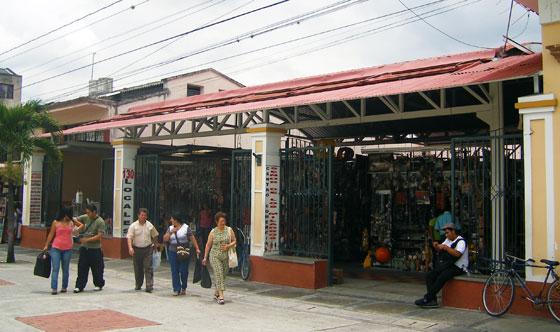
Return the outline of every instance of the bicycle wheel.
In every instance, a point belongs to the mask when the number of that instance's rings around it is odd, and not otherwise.
[[[549,311],[556,321],[560,322],[560,284],[559,280],[555,280],[551,285],[548,290],[547,297],[547,304]]]
[[[486,312],[490,315],[496,317],[500,316],[507,312],[513,303],[515,292],[515,288],[511,276],[505,271],[500,271],[492,274],[485,283],[483,291],[483,304]]]
[[[247,280],[249,278],[250,272],[250,262],[249,255],[245,254],[244,254],[242,259],[241,266],[241,275],[243,280]]]

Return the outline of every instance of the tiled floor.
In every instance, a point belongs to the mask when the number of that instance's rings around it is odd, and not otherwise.
[[[15,284],[8,281],[0,279],[0,285],[13,285]]]
[[[158,325],[159,323],[154,322],[128,315],[112,310],[92,310],[90,311],[84,311],[25,317],[17,317],[16,319],[21,322],[43,331],[57,331],[61,332],[80,331],[87,332],[108,331],[118,329],[122,329]]]

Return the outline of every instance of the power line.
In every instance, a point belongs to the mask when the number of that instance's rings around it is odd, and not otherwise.
[[[125,55],[130,54],[143,49],[165,42],[171,40],[205,29],[248,15],[253,13],[273,7],[291,1],[289,0],[282,0],[269,5],[258,8],[254,10],[248,11],[244,13],[230,17],[226,19],[197,28],[180,34],[157,41],[110,57],[101,60],[94,63],[83,66],[49,77],[45,79],[34,82],[22,87],[22,88],[31,86],[77,71],[91,66],[92,65],[102,63]]]
[[[124,0],[118,0],[106,6],[92,12],[72,21],[52,30],[41,35],[21,44],[1,53],[0,52],[0,56],[19,48],[39,39],[44,37],[55,32],[75,23],[84,19],[101,11],[111,7],[112,6],[123,1]]]
[[[407,9],[395,12],[369,19],[313,34],[271,45],[257,49],[222,58],[175,71],[169,72],[163,75],[169,75],[178,72],[215,63],[272,48],[322,35],[362,24],[375,21],[393,16],[401,15],[407,12]],[[344,36],[334,42],[309,50],[305,50],[299,54],[289,56],[269,63],[274,63],[285,60],[291,57],[295,57],[310,52],[314,52],[340,44],[357,39],[362,38],[373,33],[377,33],[418,21],[419,19],[412,20],[411,18],[407,18],[399,22],[396,22],[363,32],[358,32],[349,37]],[[166,65],[173,62],[178,61],[190,56],[208,51],[215,47],[208,47],[203,49],[178,58],[148,66],[125,74],[124,76],[114,80],[114,82],[133,76],[145,71]],[[445,13],[470,4],[463,1],[459,3],[455,3],[439,8],[424,12],[421,15],[431,14],[425,18]],[[81,84],[76,86],[68,87],[71,89],[80,85],[81,88],[50,98],[50,100],[61,98],[88,88]],[[440,0],[413,7],[413,9],[418,9],[448,0]],[[157,78],[162,76],[160,74],[147,79]],[[253,62],[251,68],[256,67]]]
[[[130,10],[133,10],[141,5],[150,1],[151,0],[145,0],[137,5],[133,5],[123,10],[100,19],[96,21],[84,26],[52,39],[46,41],[40,44],[16,54],[1,60],[2,61],[7,61],[18,56],[25,54],[31,51],[53,42],[81,30],[101,22]],[[37,68],[36,66],[31,69]]]
[[[91,56],[91,47],[101,44],[109,40],[121,37],[133,32],[137,32],[137,34],[125,39],[117,41],[116,42],[105,47],[94,50],[97,53],[142,35],[160,28],[194,14],[211,7],[216,4],[210,5],[199,10],[185,15],[166,23],[164,20],[180,14],[202,5],[213,1],[214,0],[209,0],[199,4],[195,5],[169,15],[156,19],[149,23],[138,26],[119,34],[111,36],[101,41],[70,53],[58,57],[47,62],[27,70],[31,70],[79,52],[86,50],[88,53],[73,60],[57,65],[35,75],[28,77],[28,79],[35,77],[49,71],[63,66],[77,61],[83,58]],[[138,32],[140,28],[147,27],[155,23],[161,23],[161,24],[153,28],[143,31]],[[225,1],[223,0],[218,3]]]
[[[400,0],[398,0],[406,9],[410,11],[421,20],[428,25],[437,31],[443,34],[449,38],[464,45],[476,48],[488,49],[492,49],[492,48],[481,46],[479,46],[472,44],[464,42],[452,36],[436,27],[425,20],[421,17],[416,14],[413,10],[408,7]]]

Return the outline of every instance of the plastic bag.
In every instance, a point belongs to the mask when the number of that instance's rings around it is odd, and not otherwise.
[[[195,264],[195,268],[193,276],[193,283],[195,283],[199,282],[202,278],[202,265],[201,260],[197,257]]]
[[[42,252],[37,256],[35,265],[34,270],[34,275],[40,276],[41,277],[48,278],[50,277],[51,269],[51,258],[48,252],[47,251],[43,252]]]
[[[153,253],[152,258],[152,265],[153,269],[155,269],[159,267],[161,262],[161,252],[157,250],[156,249]]]
[[[209,273],[208,268],[204,265],[202,265],[202,270],[201,287],[206,288],[211,288],[212,286],[212,282]]]
[[[238,266],[238,260],[237,255],[233,247],[231,248],[230,248],[228,252],[229,268],[234,268]]]

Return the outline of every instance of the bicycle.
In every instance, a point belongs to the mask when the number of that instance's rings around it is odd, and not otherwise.
[[[240,261],[239,267],[241,271],[241,276],[243,280],[248,280],[250,273],[250,266],[251,266],[249,254],[250,250],[250,238],[246,236],[245,235],[239,227],[237,227],[237,231],[241,236],[243,240],[242,250],[241,254],[239,258],[239,263]]]
[[[527,295],[520,297],[531,302],[536,309],[538,309],[546,304],[549,311],[556,321],[560,322],[560,280],[554,269],[559,265],[559,261],[554,261],[541,259],[540,262],[546,264],[545,266],[539,265],[534,265],[535,261],[530,258],[525,260],[505,253],[506,261],[491,261],[505,266],[505,269],[501,269],[493,273],[486,281],[483,290],[483,304],[486,312],[491,316],[498,317],[507,312],[513,304],[515,293],[514,278],[518,281]],[[516,267],[524,267],[547,268],[547,273],[540,292],[535,296],[516,270]],[[544,291],[550,276],[552,276],[553,280],[544,299]]]

